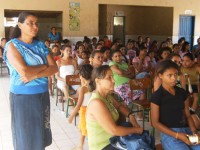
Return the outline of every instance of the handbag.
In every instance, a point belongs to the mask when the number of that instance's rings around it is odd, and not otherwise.
[[[115,148],[119,150],[139,150],[137,149],[151,150],[155,149],[155,138],[153,136],[149,135],[149,132],[145,130],[144,130],[142,134],[132,134],[125,136],[119,136],[111,137],[110,140],[110,144]],[[128,127],[129,127],[133,126],[129,123],[127,122],[122,125]]]

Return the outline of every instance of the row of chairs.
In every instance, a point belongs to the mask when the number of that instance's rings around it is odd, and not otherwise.
[[[79,76],[80,75],[67,75],[66,78],[66,84],[69,86],[68,91],[68,96],[69,94],[67,101],[66,111],[65,114],[67,118],[69,114],[69,108],[73,106],[73,108],[76,104],[78,99],[79,98],[70,94],[70,87],[74,85],[80,85],[81,83]],[[52,86],[52,91],[53,95],[55,92],[56,96],[56,107],[58,104],[59,100],[59,98],[62,106],[62,111],[66,110],[65,109],[64,93],[57,87],[56,83],[56,79],[54,78],[55,83],[52,84],[53,88]],[[75,126],[76,124],[76,116],[75,118]]]
[[[147,99],[135,101],[133,102],[133,106],[137,106],[141,108],[141,110],[133,110],[132,108],[133,113],[136,113],[142,111],[143,117],[143,129],[144,127],[144,122],[146,118],[144,117],[147,116],[148,116],[150,109],[150,103],[149,99],[151,95],[152,91],[151,93],[152,87],[152,83],[151,78],[145,77],[147,78],[138,79],[134,80],[130,80],[130,85],[131,91],[136,90],[142,90],[146,91]],[[70,86],[76,85],[80,85],[81,84],[80,80],[79,75],[67,75],[66,78],[66,84]],[[70,96],[70,92],[68,89],[69,97],[67,101],[66,113],[66,117],[68,117],[69,113],[69,107],[74,106],[76,105],[78,98],[79,97]],[[64,110],[64,99],[63,101],[64,94],[61,90],[56,87],[54,87],[53,92],[55,88],[56,90],[56,107],[57,105],[59,100],[59,96],[61,97],[62,109],[63,112]],[[134,84],[135,81],[140,83],[142,84]],[[70,103],[70,101],[72,102],[74,103]]]
[[[145,120],[147,120],[150,124],[151,125],[150,117],[150,103],[149,99],[152,93],[153,83],[153,78],[145,77],[145,78],[133,80],[130,80],[130,87],[131,91],[136,90],[142,90],[146,91],[147,98],[142,100],[134,101],[133,104],[134,105],[141,108],[141,110],[136,110],[132,109],[132,112],[135,113],[141,111],[143,115],[143,122],[142,124],[144,129],[145,125]],[[80,75],[69,75],[67,76],[66,77],[66,84],[70,86],[76,85],[80,85],[81,83],[79,76]],[[70,96],[70,91],[68,91],[69,95],[69,97],[67,101],[66,113],[66,117],[68,117],[69,113],[69,107],[74,106],[76,105],[78,98],[79,97],[76,97]],[[56,88],[56,106],[58,103],[59,96],[61,96],[61,98],[65,97],[64,96],[63,92],[59,89],[54,87],[55,90]],[[151,130],[151,135],[155,136],[155,129],[153,126]],[[157,144],[159,145],[156,145],[156,149],[161,150],[162,150],[162,148],[161,144]],[[64,110],[64,102],[62,99],[62,106],[63,112]],[[140,84],[134,84],[135,80],[137,83],[139,82]],[[74,102],[72,103],[74,104],[70,104],[70,101]],[[75,118],[75,126],[76,124],[76,116]]]
[[[4,59],[0,58],[0,71],[1,77],[3,75],[3,71],[6,69],[8,74],[9,74],[9,70],[6,64],[3,60]]]

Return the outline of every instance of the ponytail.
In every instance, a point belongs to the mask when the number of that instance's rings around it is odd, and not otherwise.
[[[90,79],[89,86],[89,91],[91,92],[95,90],[96,89],[96,85],[95,82],[94,82],[91,80]]]
[[[11,36],[11,39],[20,37],[21,35],[21,31],[19,27],[18,26],[17,24],[14,28],[13,32]]]
[[[91,79],[89,83],[89,91],[92,91],[96,89],[96,84],[95,80],[96,78],[101,79],[105,78],[107,71],[111,69],[110,68],[108,65],[103,65],[105,66],[101,66],[97,68],[95,68],[93,69]]]

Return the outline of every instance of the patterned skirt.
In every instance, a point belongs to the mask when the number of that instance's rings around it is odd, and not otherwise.
[[[131,96],[131,92],[129,83],[125,83],[121,85],[120,85],[115,88],[115,92],[117,92],[128,106],[129,105],[133,102],[131,101],[138,99],[141,95],[142,93],[143,95],[143,91],[141,90],[135,90],[131,91],[133,92]]]
[[[50,126],[50,105],[49,92],[44,92],[46,93],[34,94],[16,94],[10,93],[10,97],[11,119],[11,124],[13,140],[14,149],[17,150],[44,150],[46,146],[50,145],[52,142],[52,136]]]

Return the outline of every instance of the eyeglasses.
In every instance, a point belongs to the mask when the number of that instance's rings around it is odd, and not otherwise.
[[[29,27],[33,27],[35,25],[37,28],[39,26],[37,22],[36,23],[30,22],[23,22],[27,24],[25,25],[31,26]]]

